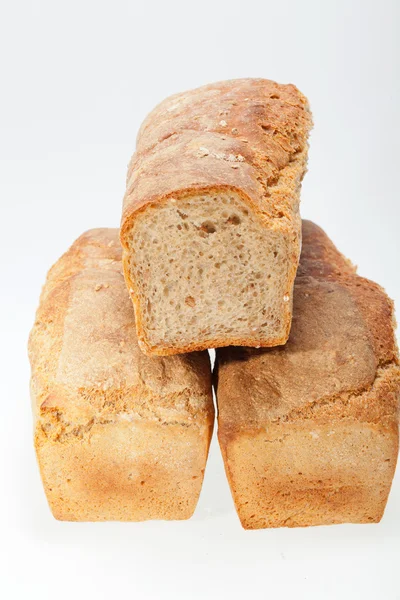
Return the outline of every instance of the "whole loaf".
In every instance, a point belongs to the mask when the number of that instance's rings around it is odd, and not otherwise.
[[[44,287],[29,344],[32,373],[31,385],[35,426],[35,447],[45,490],[52,512],[57,519],[77,521],[171,519],[187,519],[193,513],[200,493],[214,419],[209,358],[207,352],[166,358],[146,357],[138,347],[134,321],[134,312],[122,276],[121,251],[117,229],[96,229],[83,234],[51,269]]]
[[[231,348],[218,350],[216,358],[217,371],[218,435],[227,475],[238,514],[245,528],[288,527],[343,523],[369,523],[381,520],[389,493],[398,455],[400,372],[394,332],[393,304],[377,284],[356,275],[354,267],[338,251],[323,231],[312,222],[303,221],[303,249],[295,285],[293,323],[288,343],[282,347],[270,349]]]

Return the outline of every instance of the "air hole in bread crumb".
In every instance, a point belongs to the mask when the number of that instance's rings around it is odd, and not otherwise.
[[[269,97],[272,99],[278,99],[281,97],[277,94],[273,94]]]
[[[178,215],[180,216],[182,220],[184,220],[188,218],[188,215],[179,210],[177,210]]]
[[[204,221],[201,225],[201,230],[206,233],[209,234],[215,233],[216,232],[216,228],[213,222],[211,221]]]
[[[191,296],[187,296],[185,299],[185,304],[191,307],[194,307],[196,303],[194,298]]]
[[[232,215],[228,218],[227,223],[234,224],[232,225],[237,225],[241,223],[239,216],[235,215]]]

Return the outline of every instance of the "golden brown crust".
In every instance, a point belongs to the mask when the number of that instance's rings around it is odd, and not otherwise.
[[[245,529],[254,529],[270,527],[301,527],[342,523],[368,523],[379,522],[383,515],[396,465],[398,450],[398,428],[393,425],[358,424],[351,420],[344,420],[340,423],[308,423],[309,427],[295,421],[269,425],[267,430],[244,432],[228,444],[221,443],[225,467],[238,514]]]
[[[221,82],[173,96],[160,104],[145,120],[138,135],[137,150],[129,165],[121,226],[121,241],[124,248],[124,274],[135,308],[137,330],[142,349],[147,353],[164,355],[238,343],[254,344],[254,340],[216,339],[200,345],[195,341],[187,347],[161,349],[152,347],[147,343],[135,286],[130,274],[129,255],[129,238],[135,218],[147,207],[172,197],[178,200],[192,193],[217,193],[229,190],[238,194],[260,218],[260,222],[268,229],[281,231],[287,237],[292,261],[288,288],[292,287],[298,263],[300,244],[300,220],[298,210],[298,192],[305,169],[307,154],[307,138],[312,122],[306,98],[292,85],[281,85],[265,79],[244,79]],[[290,328],[291,311],[288,309],[285,319],[287,334]],[[283,343],[288,337],[271,340],[271,345]]]
[[[29,351],[32,368],[32,392],[36,424],[35,443],[48,498],[56,517],[77,520],[164,518],[187,518],[194,509],[200,488],[213,425],[213,410],[208,353],[196,353],[163,359],[147,357],[140,352],[137,342],[132,305],[127,294],[121,269],[121,249],[116,229],[98,229],[84,233],[50,271],[41,298],[29,344]],[[171,461],[182,462],[181,477],[190,479],[190,485],[181,480],[182,498],[165,497],[165,504],[156,499],[166,484],[160,477],[176,482],[177,474],[170,471],[171,466],[158,443],[171,448]],[[113,470],[125,473],[120,482],[113,476],[113,501],[108,505],[98,501],[95,482],[88,475],[86,460],[90,461],[94,471],[109,479]],[[136,478],[125,471],[140,470],[142,479],[144,471],[152,482],[151,490],[140,488]],[[149,438],[138,445],[141,432],[150,428],[154,433]],[[160,476],[156,477],[155,459],[160,461]],[[173,443],[178,453],[187,451],[187,455],[173,456]],[[124,494],[131,489],[131,499],[127,505]],[[102,494],[107,494],[107,486],[102,484]],[[146,514],[146,496],[149,508]]]
[[[378,285],[356,275],[354,267],[339,253],[323,231],[311,222],[303,221],[303,249],[294,290],[293,324],[287,344],[279,348],[254,350],[246,348],[232,348],[217,350],[216,369],[219,429],[218,434],[228,476],[239,514],[245,528],[290,525],[307,525],[348,521],[366,522],[379,520],[383,512],[397,460],[400,376],[394,330],[393,304]],[[368,450],[369,459],[377,464],[377,478],[374,483],[365,463],[360,469],[367,483],[364,490],[360,481],[352,486],[350,479],[357,463],[357,453],[363,454],[369,436],[374,437]],[[303,467],[292,475],[286,452],[292,452],[298,461],[311,461],[309,479],[305,479]],[[323,512],[323,504],[335,488],[344,490],[333,512]],[[313,472],[312,448],[326,461],[317,478]],[[250,492],[242,491],[259,485],[264,489],[258,500],[249,499]],[[254,456],[245,458],[243,454],[248,445],[248,439],[254,439]],[[259,475],[244,484],[245,473],[252,465]],[[283,476],[278,481],[272,477],[271,464],[277,463]],[[285,518],[296,509],[296,501],[299,509],[296,519]],[[257,514],[261,509],[272,513],[258,520]],[[340,458],[340,448],[348,444],[344,460]],[[335,448],[330,449],[330,435],[335,435]],[[298,444],[306,444],[305,440],[314,441],[307,450]],[[280,496],[282,488],[288,492],[285,501]],[[357,504],[352,505],[352,494],[357,493]],[[380,461],[389,461],[383,466]]]
[[[226,187],[239,190],[253,201],[260,212],[270,218],[278,218],[276,226],[280,228],[297,208],[292,206],[292,199],[284,196],[272,197],[273,188],[280,178],[282,170],[290,165],[307,147],[307,139],[311,124],[311,117],[306,98],[292,85],[281,85],[265,79],[244,79],[216,83],[170,97],[153,110],[144,122],[138,135],[136,151],[129,166],[121,227],[121,239],[125,241],[125,228],[135,212],[144,205],[173,194],[191,190]]]

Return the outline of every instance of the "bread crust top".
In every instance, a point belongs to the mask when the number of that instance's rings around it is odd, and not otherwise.
[[[129,231],[138,212],[148,205],[166,198],[182,196],[192,192],[234,190],[255,210],[270,228],[289,232],[299,227],[296,203],[294,197],[304,175],[307,151],[307,140],[312,121],[307,101],[294,85],[281,85],[266,79],[240,79],[216,83],[170,97],[157,106],[144,121],[137,137],[137,149],[129,165],[121,226],[121,242],[127,249]]]
[[[93,420],[112,420],[116,416],[127,419],[134,418],[186,424],[195,424],[205,417],[213,418],[210,365],[208,354],[199,352],[165,358],[144,356],[139,349],[136,336],[133,307],[126,289],[122,273],[121,250],[117,229],[94,229],[83,234],[50,270],[42,294],[29,342],[29,352],[32,368],[32,394],[34,401],[34,413],[55,438],[81,426],[89,427]]]
[[[313,418],[328,422],[349,417],[373,423],[397,422],[400,385],[400,372],[394,330],[394,305],[380,286],[356,274],[353,266],[335,247],[323,231],[311,221],[303,221],[303,248],[295,284],[292,328],[287,345],[270,349],[226,348],[217,350],[218,377],[218,403],[220,435],[227,435],[234,430],[258,428],[272,422]]]

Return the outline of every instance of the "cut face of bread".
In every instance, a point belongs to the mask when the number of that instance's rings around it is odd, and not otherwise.
[[[236,193],[221,193],[201,195],[179,200],[169,199],[155,209],[150,206],[139,215],[132,230],[129,262],[130,278],[139,283],[136,289],[137,301],[136,309],[144,334],[145,349],[162,353],[173,346],[189,347],[195,339],[199,348],[235,344],[264,345],[267,339],[269,345],[279,344],[287,335],[287,321],[290,317],[292,298],[292,283],[290,279],[290,255],[287,242],[280,232],[269,231]]]

